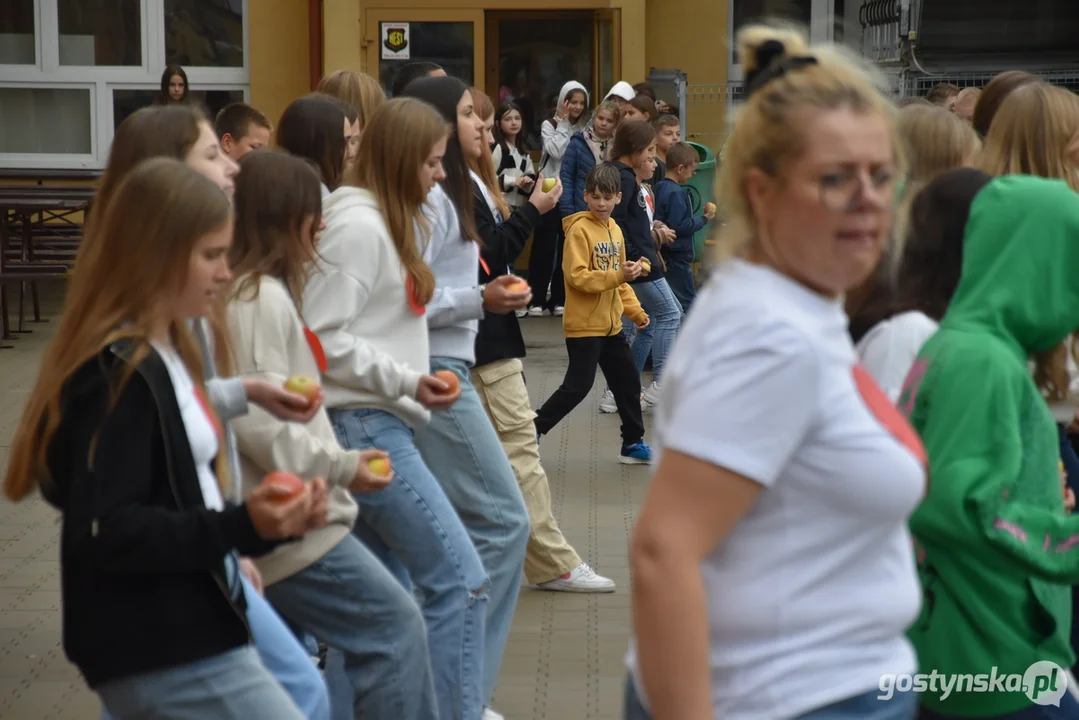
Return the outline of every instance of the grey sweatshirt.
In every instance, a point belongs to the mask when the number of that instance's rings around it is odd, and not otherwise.
[[[212,343],[208,320],[199,318],[192,322],[193,333],[200,346],[205,373],[206,388],[209,401],[224,427],[225,437],[225,450],[232,479],[233,501],[242,502],[242,490],[240,480],[240,466],[235,437],[229,421],[247,414],[249,408],[247,395],[241,377],[225,378],[218,377],[213,357]]]
[[[482,294],[479,284],[479,247],[476,242],[462,238],[458,216],[451,200],[439,185],[428,194],[425,213],[431,226],[431,236],[426,248],[420,248],[425,260],[435,275],[436,287],[426,312],[429,334],[430,356],[462,360],[471,365],[475,362],[475,340],[480,322],[484,315]]]

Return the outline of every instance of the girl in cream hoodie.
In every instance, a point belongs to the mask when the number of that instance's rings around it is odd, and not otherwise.
[[[319,244],[318,269],[308,278],[303,294],[303,314],[320,341],[326,357],[323,386],[333,428],[340,443],[350,449],[380,448],[389,453],[396,477],[384,490],[355,496],[362,510],[354,531],[399,578],[421,590],[439,718],[479,718],[482,712],[483,648],[488,586],[487,575],[469,536],[436,477],[417,451],[414,435],[430,421],[431,411],[451,408],[461,394],[430,374],[427,308],[436,286],[418,247],[427,244],[428,225],[420,212],[427,195],[445,175],[441,166],[446,144],[446,123],[439,113],[415,99],[397,98],[378,108],[362,135],[358,162],[350,171],[345,183],[326,199],[322,209],[327,227]],[[345,684],[331,656],[329,682],[335,700]],[[385,627],[376,636],[389,647],[397,637]],[[399,717],[376,713],[370,717]]]
[[[410,595],[374,555],[352,533],[358,507],[350,492],[379,491],[390,482],[392,472],[376,475],[368,464],[387,456],[379,451],[344,450],[338,443],[326,411],[321,408],[307,424],[282,422],[263,410],[257,409],[233,422],[240,452],[241,478],[245,495],[253,491],[267,473],[280,469],[304,477],[324,477],[329,485],[329,525],[309,532],[301,541],[283,545],[257,561],[269,600],[294,625],[345,654],[353,701],[336,713],[359,717],[435,718],[437,714],[423,619]],[[236,225],[231,262],[238,278],[228,306],[228,320],[237,371],[280,385],[293,376],[319,378],[321,351],[316,341],[310,342],[294,298],[298,297],[314,256],[321,211],[319,178],[307,162],[282,152],[251,153],[236,183]]]

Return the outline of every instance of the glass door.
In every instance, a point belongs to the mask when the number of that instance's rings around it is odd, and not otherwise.
[[[579,11],[536,11],[532,12],[492,11],[487,13],[486,91],[496,106],[509,101],[515,102],[521,109],[527,148],[538,151],[541,146],[540,129],[543,121],[552,116],[561,87],[567,81],[576,80],[587,88],[594,104],[596,87],[596,37],[593,10]]]
[[[595,13],[594,33],[595,37],[595,58],[596,78],[594,84],[594,105],[602,98],[621,77],[621,58],[620,47],[621,31],[619,10],[600,10]]]
[[[366,52],[366,71],[379,79],[384,88],[389,90],[399,68],[407,63],[421,61],[433,62],[443,67],[448,74],[483,89],[483,74],[476,71],[483,66],[484,26],[482,10],[456,10],[422,9],[393,10],[383,9],[367,9],[364,40]]]

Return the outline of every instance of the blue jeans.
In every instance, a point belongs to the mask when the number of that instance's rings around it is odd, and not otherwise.
[[[918,710],[917,695],[911,692],[894,694],[889,700],[877,699],[881,692],[876,688],[871,691],[801,715],[797,720],[914,720]],[[625,689],[624,720],[652,720],[650,713],[645,709],[638,694],[631,674],[626,681]]]
[[[530,521],[520,488],[497,434],[470,379],[470,368],[466,362],[446,358],[432,357],[432,370],[450,370],[459,377],[462,396],[451,409],[432,413],[431,423],[416,433],[416,445],[429,466],[438,468],[438,479],[465,526],[490,578],[490,603],[487,610],[486,641],[484,653],[484,700],[488,703],[493,696],[503,655],[509,636],[519,593],[530,529]]]
[[[688,259],[666,259],[667,267],[665,275],[668,285],[681,307],[683,315],[687,315],[696,296],[696,286],[691,263]]]
[[[643,372],[648,357],[651,352],[653,363],[654,380],[658,383],[667,357],[674,343],[682,319],[682,308],[664,277],[654,281],[631,285],[640,303],[650,318],[650,325],[641,331],[627,318],[623,317],[623,328],[627,339],[631,344],[638,372]]]
[[[363,409],[359,410],[331,410],[330,417],[340,444],[351,449],[381,449],[389,454],[396,478],[383,491],[355,495],[362,511],[353,531],[408,588],[414,584],[422,598],[422,609],[427,629],[427,641],[440,718],[480,718],[485,701],[483,689],[483,654],[488,582],[482,563],[462,523],[441,486],[416,449],[413,431],[396,416],[381,410]],[[337,711],[337,699],[352,691],[342,674],[343,663],[334,650],[328,656],[328,678]]]
[[[350,534],[324,556],[299,572],[266,588],[267,597],[290,622],[338,651],[339,667],[352,691],[344,696],[344,709],[334,702],[334,715],[344,717],[399,718],[403,720],[437,720],[438,714],[423,617],[414,600],[367,547]]]

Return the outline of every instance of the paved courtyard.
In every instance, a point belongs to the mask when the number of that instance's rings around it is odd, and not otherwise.
[[[590,398],[543,441],[543,461],[550,478],[555,513],[567,537],[586,561],[619,584],[616,594],[574,595],[523,590],[493,705],[510,720],[613,720],[621,717],[622,660],[630,627],[629,577],[626,556],[627,540],[647,482],[647,468],[621,466],[616,459],[619,443],[617,415],[598,415],[597,405],[602,385],[599,381]],[[0,499],[0,720],[97,720],[100,716],[99,703],[64,656],[60,641],[57,514],[37,498],[16,505]],[[7,343],[14,348],[0,350],[0,468],[6,466],[8,449],[25,398],[35,378],[39,358],[56,325],[61,287],[45,290],[44,315],[54,321],[26,326],[33,331]],[[558,319],[522,319],[528,350],[526,374],[534,406],[558,387],[567,361]]]

